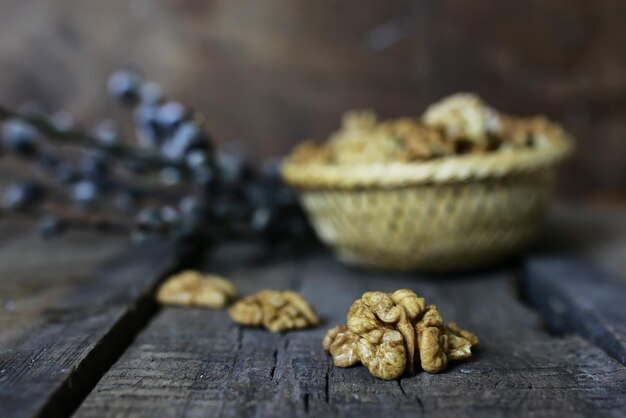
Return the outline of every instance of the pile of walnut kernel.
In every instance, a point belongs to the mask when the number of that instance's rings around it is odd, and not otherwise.
[[[351,306],[347,315],[347,324],[334,327],[327,332],[323,341],[323,349],[332,356],[335,367],[348,367],[360,363],[367,367],[373,376],[386,380],[397,379],[405,373],[411,374],[415,372],[415,362],[418,358],[422,369],[430,373],[437,373],[445,369],[449,360],[465,359],[471,356],[471,348],[478,344],[478,339],[473,333],[460,329],[455,323],[445,324],[435,305],[427,305],[425,299],[406,289],[401,289],[389,294],[382,292],[367,292]]]
[[[539,149],[554,142],[568,141],[569,137],[562,127],[542,116],[523,118],[505,115],[488,106],[476,94],[458,93],[431,105],[420,118],[407,117],[380,122],[372,111],[353,111],[345,114],[340,130],[334,133],[324,145],[309,141],[297,146],[290,157],[292,162],[304,164],[326,164],[345,165],[419,162],[463,154],[482,154],[496,152],[509,152],[522,149]]]

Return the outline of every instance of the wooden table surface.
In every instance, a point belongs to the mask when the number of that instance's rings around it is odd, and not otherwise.
[[[0,417],[151,417],[302,416],[548,416],[553,417],[624,416],[626,405],[626,212],[575,208],[556,209],[542,236],[527,256],[517,264],[483,272],[453,277],[402,276],[360,271],[346,267],[321,250],[272,252],[249,246],[230,246],[195,257],[161,241],[133,248],[126,241],[75,233],[60,241],[42,242],[22,226],[6,225],[0,230]],[[424,372],[396,381],[377,381],[362,367],[336,369],[321,349],[321,338],[327,328],[343,321],[351,302],[367,290],[391,291],[406,286],[436,304],[447,321],[455,321],[480,335],[481,345],[471,359],[451,364],[443,374],[431,375]],[[151,294],[166,274],[182,266],[193,265],[231,277],[242,296],[263,288],[300,290],[317,310],[324,324],[318,329],[278,334],[236,326],[223,311],[157,307]]]

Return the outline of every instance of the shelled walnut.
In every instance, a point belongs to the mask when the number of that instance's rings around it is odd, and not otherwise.
[[[229,310],[229,314],[234,321],[244,325],[264,327],[272,332],[281,332],[293,329],[298,329],[312,327],[319,324],[319,320],[311,305],[297,292],[288,291],[263,290],[235,303]]]
[[[405,372],[413,375],[415,359],[418,355],[422,369],[430,373],[437,373],[445,368],[449,360],[456,360],[471,357],[471,348],[479,343],[475,334],[460,329],[454,322],[446,327],[435,305],[427,305],[425,300],[408,289],[400,289],[393,293],[367,292],[352,305],[347,315],[347,326],[337,326],[328,331],[323,342],[324,351],[332,355],[334,364],[339,367],[347,367],[361,362],[376,377],[387,380],[399,378]]]
[[[431,104],[424,113],[422,119],[426,125],[442,129],[448,137],[460,137],[465,138],[474,143],[480,143],[486,141],[489,135],[497,135],[501,134],[501,118],[498,112],[484,103],[479,97],[473,94],[465,93],[459,93],[452,96],[447,97],[438,102]]]
[[[214,275],[204,275],[200,272],[191,270],[186,270],[169,278],[161,286],[156,295],[158,302],[168,305],[189,306],[206,307],[216,309],[222,308],[235,298],[236,294],[236,290],[230,281],[224,278]]]
[[[330,329],[326,334],[323,341],[323,345],[324,351],[332,356],[334,365],[338,367],[348,367],[356,364],[360,362],[357,346],[360,337],[356,334],[347,329],[346,325],[339,325]]]
[[[561,126],[543,117],[516,117],[502,113],[491,107],[475,94],[467,93],[457,93],[430,105],[420,117],[405,117],[380,121],[372,111],[349,111],[344,115],[340,129],[332,134],[324,144],[309,141],[296,147],[290,157],[291,161],[298,164],[329,165],[345,166],[400,163],[407,164],[469,154],[483,155],[488,153],[511,152],[544,148],[556,143],[564,144],[571,139]]]

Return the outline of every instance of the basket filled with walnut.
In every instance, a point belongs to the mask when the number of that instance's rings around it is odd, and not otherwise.
[[[304,143],[297,147],[284,163],[282,173],[286,182],[296,189],[317,233],[324,242],[333,248],[339,258],[350,264],[389,270],[454,271],[484,267],[514,254],[532,239],[539,228],[550,199],[556,165],[568,155],[572,148],[572,140],[560,126],[540,116],[524,118],[501,114],[470,94],[457,94],[430,106],[421,117],[379,121],[372,112],[350,112],[345,115],[342,127],[324,144]]]

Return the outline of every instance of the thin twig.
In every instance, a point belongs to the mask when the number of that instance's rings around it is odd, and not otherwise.
[[[146,152],[123,144],[124,141],[120,144],[112,148],[102,146],[97,139],[90,135],[78,130],[70,129],[59,129],[45,117],[41,117],[34,115],[28,115],[11,110],[0,104],[0,119],[17,118],[22,120],[32,125],[52,139],[55,139],[71,145],[86,147],[105,149],[109,153],[122,157],[130,161],[137,161],[145,165],[149,168],[158,169],[166,167],[173,167],[182,170],[188,170],[188,167],[183,163],[169,160],[151,152]]]

